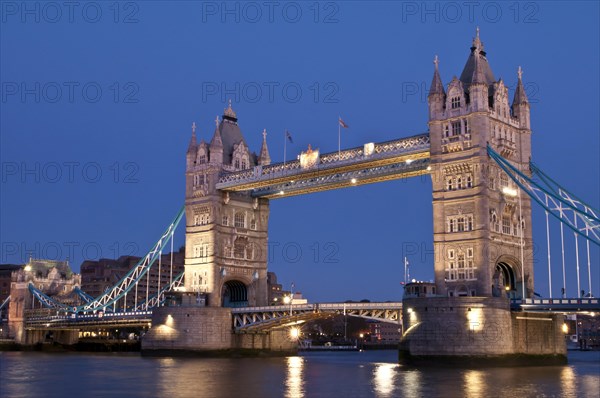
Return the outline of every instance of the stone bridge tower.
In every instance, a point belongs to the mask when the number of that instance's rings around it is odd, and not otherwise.
[[[466,64],[459,78],[454,77],[445,89],[440,76],[437,57],[434,62],[435,70],[428,98],[432,164],[435,270],[435,280],[439,295],[455,296],[521,297],[523,279],[527,298],[533,294],[533,260],[531,226],[531,206],[529,197],[518,190],[516,186],[486,153],[487,144],[527,174],[531,150],[530,108],[521,77],[522,73],[519,66],[517,86],[510,106],[508,88],[502,79],[496,80],[490,66],[477,30]]]
[[[260,156],[250,152],[238,124],[238,120],[230,102],[221,119],[216,118],[216,126],[210,144],[203,141],[197,142],[194,123],[186,158],[186,197],[185,201],[186,221],[185,290],[196,294],[198,299],[206,298],[208,306],[227,307],[267,305],[267,242],[269,207],[268,199],[251,198],[250,193],[224,193],[215,188],[222,172],[251,171],[255,165],[266,165],[270,163],[265,130]]]

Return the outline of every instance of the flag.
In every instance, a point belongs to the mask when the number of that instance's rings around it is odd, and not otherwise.
[[[339,119],[339,125],[344,128],[349,128],[349,127],[341,118],[340,116]]]
[[[285,135],[287,139],[288,139],[290,143],[294,143],[293,142],[292,136],[289,131],[286,130]]]

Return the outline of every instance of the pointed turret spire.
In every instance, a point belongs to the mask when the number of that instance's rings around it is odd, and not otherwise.
[[[434,73],[429,93],[429,97],[430,96],[437,94],[445,95],[445,92],[443,84],[440,76],[438,67],[439,61],[438,56],[436,55],[433,62],[435,66]]]
[[[518,77],[518,81],[514,96],[513,103],[513,105],[528,103],[528,99],[522,82],[522,76],[523,72],[520,66],[519,66],[517,71]]]
[[[272,162],[271,161],[266,140],[267,133],[266,129],[264,129],[262,135],[263,133],[263,140],[260,153],[259,160],[259,165],[268,165]]]
[[[480,34],[479,36],[480,30],[478,26],[476,29],[476,35],[473,39],[473,48],[474,48],[479,52],[484,50],[483,44],[480,39]]]
[[[220,126],[219,116],[217,116],[215,120],[216,127],[211,141],[210,143],[211,147],[215,146],[218,147],[222,147],[223,145],[219,128]]]
[[[475,50],[474,55],[473,53],[474,59],[474,67],[473,74],[471,80],[471,84],[487,84],[486,78],[485,76],[485,72],[483,68],[483,63],[481,59],[481,55],[479,54],[479,50]]]
[[[196,148],[197,144],[196,135],[196,124],[194,121],[192,124],[192,134],[188,148],[188,152],[193,152]]]

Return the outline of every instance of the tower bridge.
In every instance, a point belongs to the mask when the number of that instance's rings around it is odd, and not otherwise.
[[[402,303],[374,303],[350,310],[355,315],[402,322],[405,331],[402,350],[410,356],[456,355],[456,347],[444,347],[444,334],[430,331],[444,329],[442,323],[455,324],[460,336],[455,342],[468,355],[485,356],[521,354],[565,356],[560,340],[557,312],[600,310],[597,298],[580,296],[579,257],[577,261],[578,297],[539,302],[534,297],[533,245],[531,215],[532,199],[561,223],[561,239],[564,225],[588,246],[588,295],[593,290],[589,244],[600,245],[600,213],[561,187],[531,162],[530,106],[519,69],[516,89],[510,104],[508,88],[502,80],[495,79],[478,31],[459,79],[455,77],[445,86],[442,81],[436,56],[429,98],[428,133],[324,154],[310,147],[290,162],[271,163],[265,130],[259,154],[249,151],[231,102],[216,123],[210,142],[197,139],[195,122],[186,155],[185,224],[185,272],[182,285],[177,288],[180,306],[161,306],[161,300],[143,303],[137,310],[149,311],[153,305],[152,328],[142,343],[147,350],[176,349],[214,350],[235,347],[290,347],[281,337],[231,341],[231,331],[273,331],[285,325],[341,311],[343,304],[309,304],[304,307],[267,306],[267,252],[269,201],[273,199],[426,174],[432,175],[435,292],[427,297],[406,298]],[[111,292],[74,308],[73,313],[87,313],[112,308],[116,314],[119,303],[153,265],[182,217],[181,212],[149,253]],[[500,326],[496,347],[490,347],[484,335],[476,332],[492,324]],[[533,349],[526,343],[535,337],[532,332],[548,337]],[[546,315],[527,318],[527,311],[546,311]],[[39,294],[37,298],[50,307],[58,305]],[[543,316],[550,322],[535,323]]]

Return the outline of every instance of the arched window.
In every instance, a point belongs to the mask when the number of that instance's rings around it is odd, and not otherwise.
[[[462,185],[462,177],[459,176],[457,179],[457,189],[461,189],[463,188]]]
[[[246,160],[242,160],[241,165],[241,169],[245,170],[247,167]]]
[[[234,162],[234,165],[235,169],[239,169],[240,167],[240,162],[239,158],[236,158]]]
[[[447,190],[449,190],[449,191],[454,189],[453,184],[453,178],[451,177],[450,176],[447,180]]]
[[[472,183],[472,177],[471,175],[467,175],[466,180],[467,189],[468,188],[472,188],[473,184]]]
[[[242,212],[237,212],[235,213],[234,222],[234,226],[237,228],[245,228],[245,214]]]
[[[473,218],[472,216],[468,216],[467,221],[467,231],[472,231],[473,229]]]

